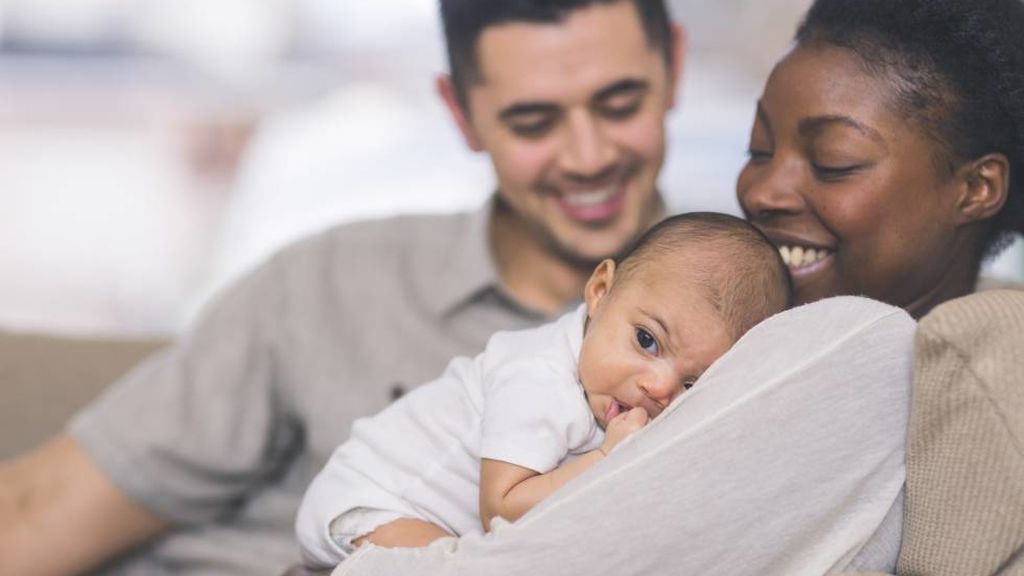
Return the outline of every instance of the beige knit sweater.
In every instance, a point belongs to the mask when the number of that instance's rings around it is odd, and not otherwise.
[[[999,290],[979,293],[943,304],[921,320],[916,342],[913,406],[908,451],[908,469],[904,537],[898,568],[900,575],[1024,575],[1024,291]]]
[[[942,304],[920,321],[916,341],[912,410],[908,450],[904,537],[897,569],[899,576],[1024,576],[1024,291],[994,290],[978,293]],[[840,576],[886,576],[880,574],[847,572]]]
[[[1024,576],[1024,291],[995,290],[978,293],[944,303],[921,321],[914,351],[913,400],[907,456],[906,502],[902,543],[897,571],[900,576]]]

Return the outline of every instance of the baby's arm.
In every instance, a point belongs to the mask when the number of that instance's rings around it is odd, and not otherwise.
[[[435,540],[452,535],[435,524],[421,520],[409,518],[402,518],[380,526],[370,533],[353,541],[353,546],[358,547],[367,542],[387,548],[406,548],[427,546]]]
[[[608,425],[604,441],[600,448],[586,453],[568,463],[545,474],[506,462],[484,458],[481,463],[480,498],[480,515],[485,531],[489,531],[492,519],[499,516],[511,522],[518,519],[539,502],[601,459],[621,441],[647,424],[649,417],[642,408],[637,407],[614,418]]]

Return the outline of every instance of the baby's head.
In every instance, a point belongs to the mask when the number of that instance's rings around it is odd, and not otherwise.
[[[607,259],[596,268],[584,290],[589,315],[579,362],[579,376],[597,421],[604,427],[616,415],[639,405],[654,418],[680,393],[691,386],[703,372],[753,326],[791,305],[791,280],[776,248],[759,232],[739,217],[712,213],[690,213],[667,218],[643,235],[617,263]]]

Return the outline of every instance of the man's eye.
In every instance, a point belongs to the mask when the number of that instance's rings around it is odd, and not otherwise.
[[[538,138],[548,133],[554,124],[553,120],[545,118],[540,120],[509,123],[509,126],[512,132],[519,136],[527,138]]]
[[[688,379],[683,382],[683,389],[685,390],[689,390],[695,385],[696,381],[696,380],[692,379]]]
[[[615,105],[607,105],[601,108],[601,112],[605,117],[614,120],[623,120],[631,117],[640,109],[641,101],[638,99],[625,104]]]
[[[639,327],[636,331],[636,340],[640,347],[645,351],[652,354],[657,354],[658,350],[658,344],[654,337],[649,332]]]

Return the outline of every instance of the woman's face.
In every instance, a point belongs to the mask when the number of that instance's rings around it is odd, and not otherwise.
[[[838,47],[824,45],[796,48],[776,66],[760,99],[750,141],[750,157],[739,177],[736,191],[746,217],[780,248],[794,278],[797,304],[835,295],[861,294],[900,306],[918,316],[948,297],[961,285],[965,273],[971,276],[973,254],[957,233],[958,184],[950,170],[939,168],[940,149],[914,122],[898,114],[890,78],[868,75],[856,54]]]

